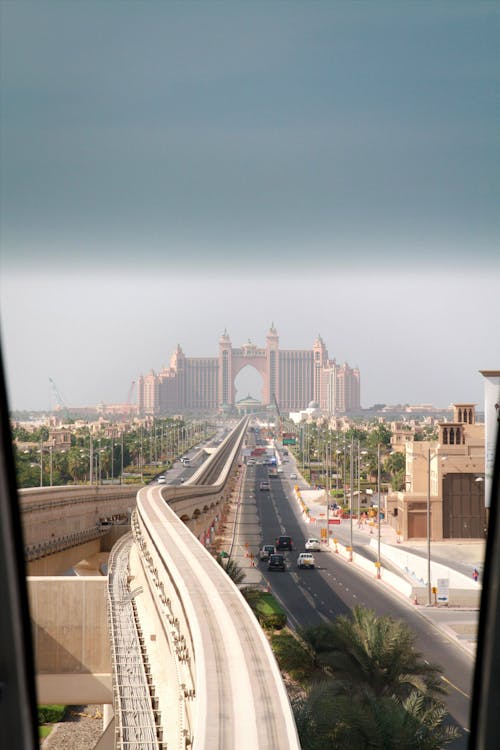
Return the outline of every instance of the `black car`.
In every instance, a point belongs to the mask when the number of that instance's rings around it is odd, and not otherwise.
[[[285,560],[284,555],[278,554],[271,554],[268,559],[268,570],[278,570],[285,571]]]
[[[275,546],[276,550],[288,550],[293,551],[293,542],[291,537],[283,535],[277,538],[275,542]]]

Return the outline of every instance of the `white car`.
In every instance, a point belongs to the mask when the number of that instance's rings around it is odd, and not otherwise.
[[[305,545],[305,549],[309,551],[320,551],[321,549],[321,544],[319,539],[315,538],[310,538],[306,541]]]
[[[295,473],[291,473],[290,475],[290,479],[295,479],[296,481],[297,477],[297,474]]]
[[[315,560],[313,555],[308,552],[300,553],[297,559],[297,567],[302,568],[309,568],[313,569],[315,566]]]
[[[265,545],[259,550],[259,554],[260,560],[268,560],[271,554],[275,554],[275,549],[274,545]]]

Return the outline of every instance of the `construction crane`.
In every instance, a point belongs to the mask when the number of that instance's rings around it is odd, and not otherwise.
[[[69,412],[68,408],[66,404],[61,396],[57,387],[53,379],[49,377],[49,380],[51,387],[53,393],[57,402],[59,409],[64,411],[65,415],[68,416]]]

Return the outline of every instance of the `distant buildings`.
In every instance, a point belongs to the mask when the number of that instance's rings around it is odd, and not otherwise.
[[[321,410],[331,415],[360,411],[360,374],[357,368],[352,368],[346,363],[338,365],[334,359],[330,361],[323,339],[318,335],[311,350],[288,350],[280,348],[278,334],[273,324],[267,334],[265,347],[258,347],[250,341],[240,347],[234,347],[226,330],[220,338],[218,356],[201,358],[187,357],[178,345],[171,358],[170,365],[157,374],[153,371],[138,379],[138,409],[140,414],[167,414],[177,411],[214,411],[235,406],[235,378],[242,369],[249,365],[255,368],[263,378],[262,400],[264,407],[277,403],[281,411],[302,409],[312,401],[317,402]]]

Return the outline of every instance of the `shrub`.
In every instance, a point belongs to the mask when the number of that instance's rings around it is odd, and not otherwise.
[[[65,705],[52,704],[50,705],[46,705],[38,706],[38,724],[46,724],[53,723],[61,721],[64,715],[66,709]]]
[[[310,678],[315,669],[314,661],[307,649],[288,629],[277,634],[271,635],[271,645],[281,671],[287,672],[294,681],[303,682]]]
[[[281,630],[286,624],[287,618],[286,614],[272,594],[269,592],[264,592],[257,589],[245,588],[242,592],[257,618],[264,629]]]

